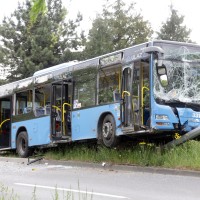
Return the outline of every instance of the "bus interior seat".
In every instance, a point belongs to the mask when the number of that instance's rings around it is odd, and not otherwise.
[[[35,115],[38,117],[44,115],[45,115],[45,109],[42,107],[37,107],[35,110]]]
[[[23,110],[23,114],[24,114],[28,113],[32,111],[32,107],[25,107]]]
[[[50,105],[46,105],[44,109],[45,109],[45,115],[50,115],[51,110],[51,106]]]
[[[119,92],[115,91],[113,91],[113,96],[114,102],[122,100],[121,99],[121,97]]]

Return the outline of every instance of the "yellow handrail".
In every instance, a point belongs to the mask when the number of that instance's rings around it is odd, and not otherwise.
[[[126,91],[123,91],[122,94],[122,99],[123,99],[125,94],[128,94],[126,95],[130,96],[130,92]]]
[[[148,92],[149,90],[150,89],[145,86],[143,86],[142,88],[142,92],[141,99],[142,97],[141,102],[141,106],[142,110],[141,108],[142,116],[142,124],[144,124],[144,116],[143,118],[144,113],[143,109],[144,103],[144,90],[146,89]]]
[[[142,89],[142,96],[141,94],[142,98],[142,109],[144,105],[144,100],[143,102],[144,99],[144,95],[143,97],[145,88],[148,92],[149,90],[150,89],[145,86],[143,86]]]
[[[55,109],[60,111],[61,113],[61,110],[58,106],[52,105],[53,109],[54,107]]]
[[[65,109],[65,105],[69,106],[70,108],[71,106],[71,104],[67,103],[63,103],[62,110],[63,111],[62,114],[63,130],[65,136],[66,131],[65,128],[65,116],[64,115],[66,111]]]
[[[70,108],[71,106],[71,104],[67,103],[63,103],[62,110],[63,111],[62,114],[62,120],[63,124],[65,120],[64,118],[65,110],[65,105],[69,106]]]
[[[150,89],[145,86],[143,86],[142,89],[143,91],[145,89],[149,91],[149,90]]]
[[[11,120],[9,119],[5,119],[0,125],[0,130],[2,126],[5,122]]]

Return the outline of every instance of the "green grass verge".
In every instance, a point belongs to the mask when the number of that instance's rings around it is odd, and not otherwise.
[[[46,151],[45,156],[46,159],[65,160],[71,160],[100,163],[101,162],[105,162],[117,164],[124,164],[146,166],[153,166],[170,168],[189,169],[196,170],[200,170],[200,142],[196,141],[189,141],[184,144],[173,148],[173,149],[161,151],[159,147],[151,144],[143,144],[130,146],[126,147],[126,146],[116,148],[112,148],[112,149],[94,145],[78,144],[68,145],[64,147],[50,150],[51,151]]]

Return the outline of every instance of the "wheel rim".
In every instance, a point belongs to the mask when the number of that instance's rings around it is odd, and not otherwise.
[[[111,122],[106,122],[105,124],[104,122],[102,129],[103,137],[107,139],[110,139],[113,133],[113,126]]]
[[[21,141],[21,150],[24,152],[26,148],[26,143],[25,139],[22,138]]]

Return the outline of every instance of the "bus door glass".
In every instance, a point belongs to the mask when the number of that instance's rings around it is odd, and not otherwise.
[[[52,110],[51,114],[52,136],[56,138],[65,139],[69,138],[71,135],[71,116],[70,116],[72,97],[71,98],[72,90],[72,82],[70,81],[61,81],[52,84],[52,99],[51,104]]]
[[[128,127],[133,126],[133,122],[132,99],[132,81],[133,75],[132,64],[125,66],[123,69],[122,85],[121,98],[122,96],[121,113],[121,118],[123,127]]]
[[[141,97],[140,96],[140,71],[141,73],[140,68],[140,63],[134,63],[133,74],[132,92],[132,100],[133,116],[133,122],[135,130],[138,130],[140,125],[140,103],[141,105],[140,101]]]
[[[11,128],[11,97],[8,97],[0,99],[0,148],[5,148],[10,147]]]

